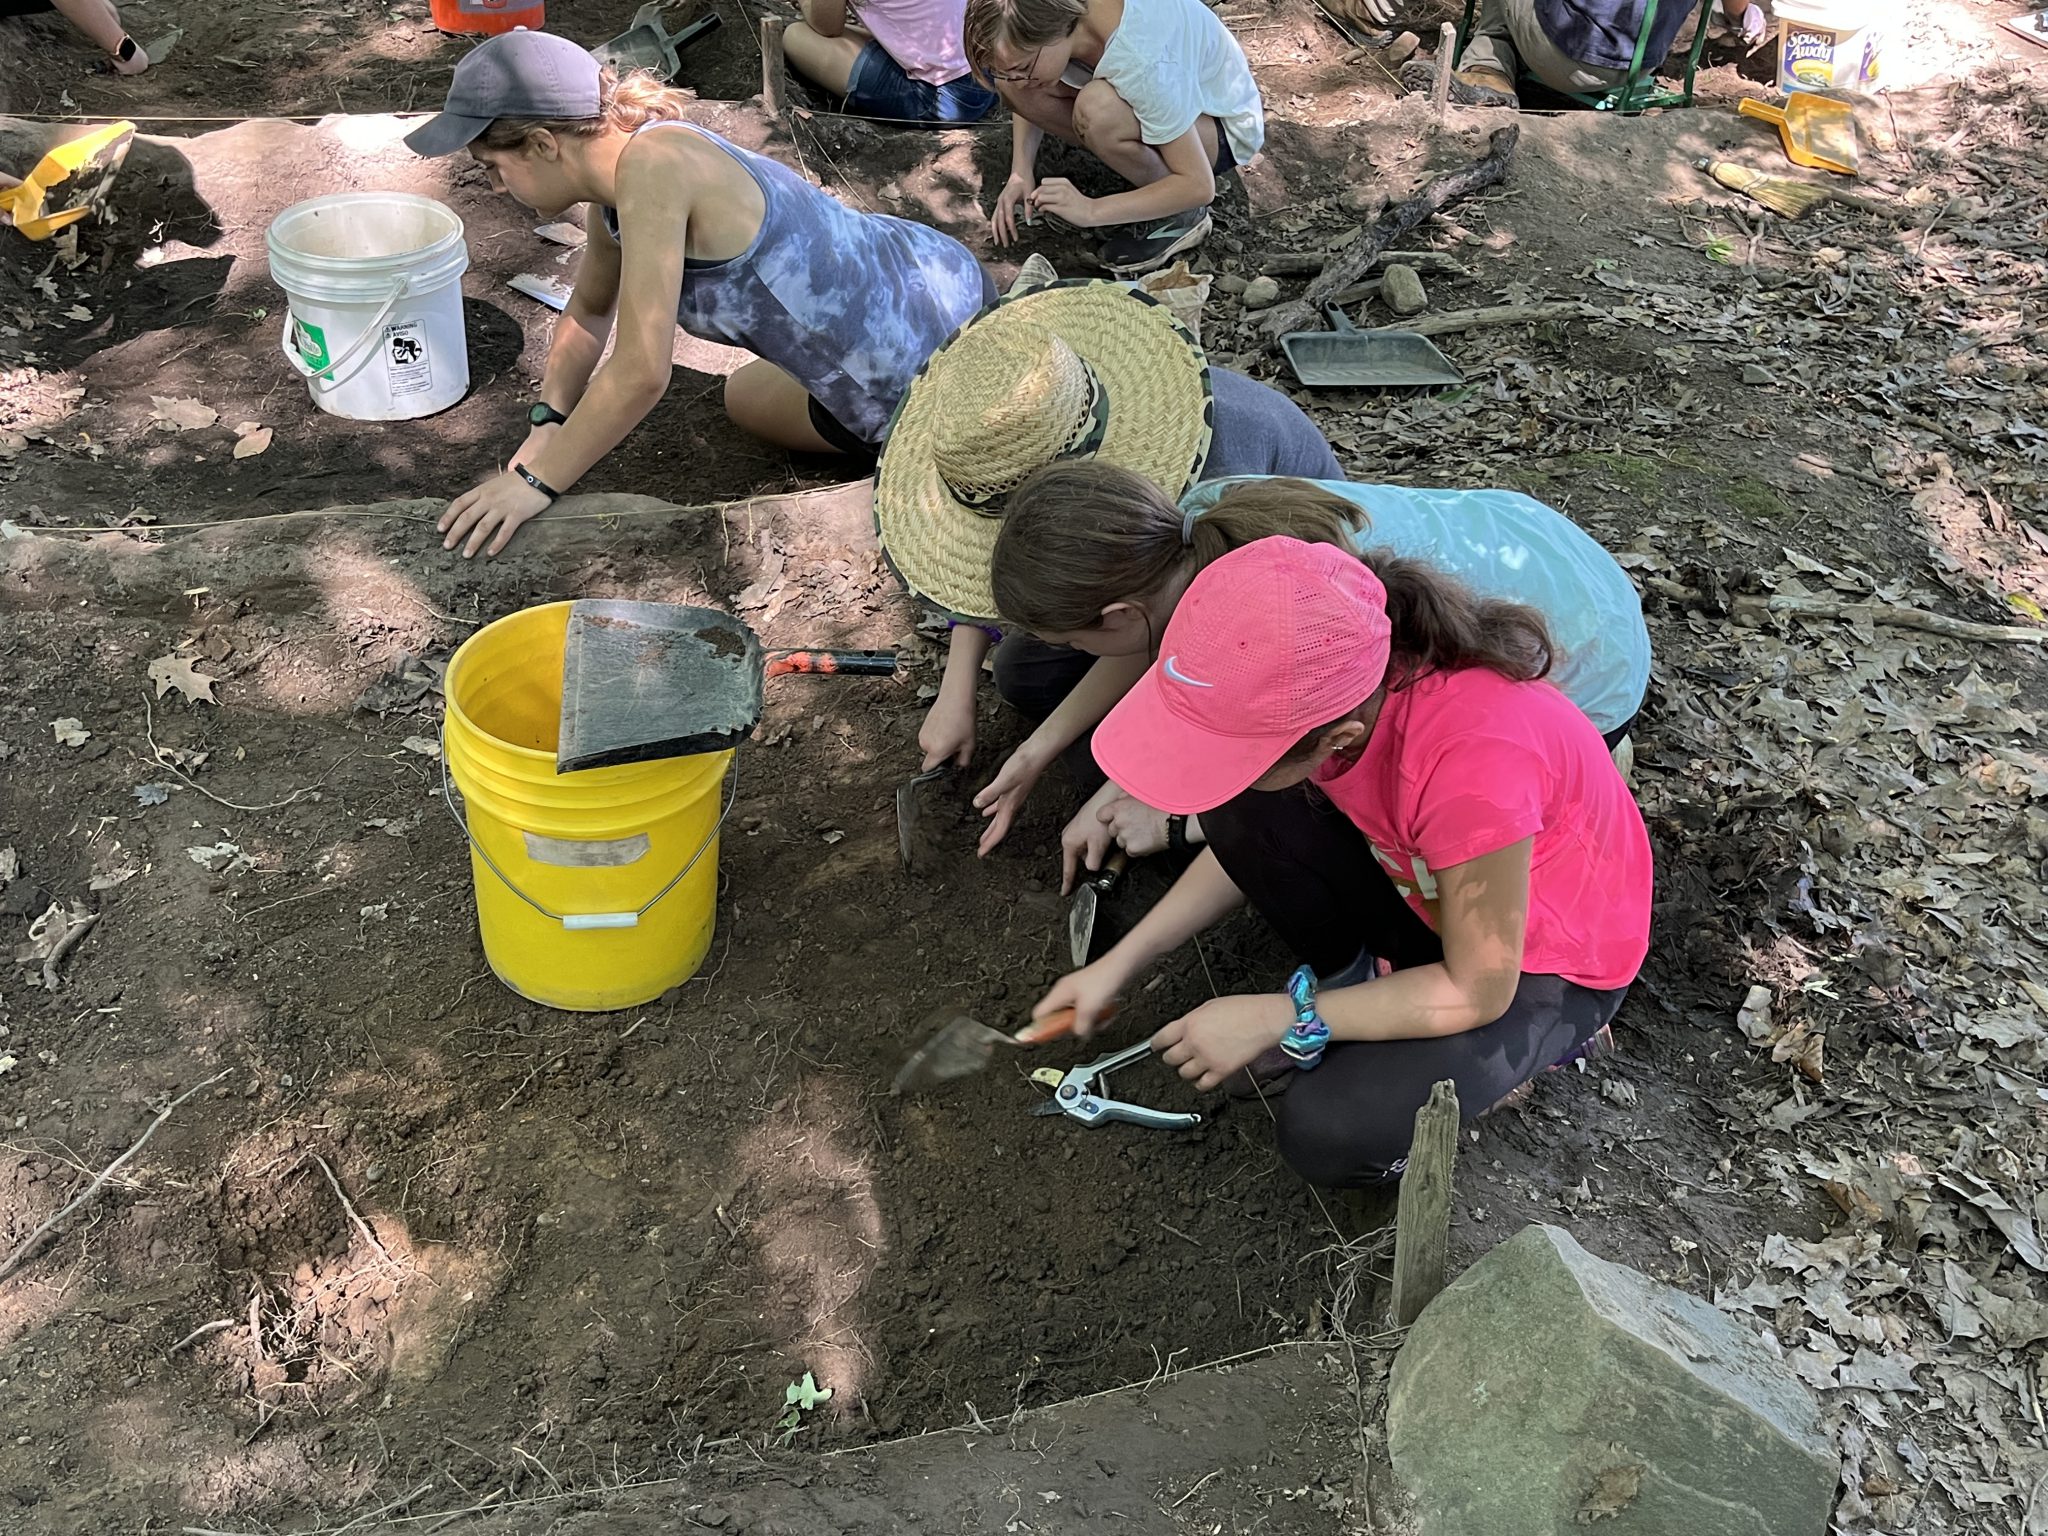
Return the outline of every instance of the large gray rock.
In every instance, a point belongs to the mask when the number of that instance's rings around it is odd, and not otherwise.
[[[1753,1334],[1697,1298],[1590,1255],[1559,1227],[1530,1226],[1485,1256],[1424,1309],[1395,1359],[1389,1405],[1390,1444],[1395,1468],[1415,1493],[1428,1536],[1581,1536],[1591,1526],[1606,1536],[1826,1536],[1841,1464],[1808,1391]]]

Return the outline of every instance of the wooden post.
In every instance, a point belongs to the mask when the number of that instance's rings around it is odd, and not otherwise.
[[[762,99],[765,112],[771,116],[782,116],[784,104],[783,82],[786,65],[783,38],[785,19],[763,15],[760,21],[760,43],[763,66],[763,80]]]
[[[1432,107],[1437,124],[1442,125],[1446,119],[1456,42],[1457,29],[1452,23],[1444,22],[1440,28],[1432,92]]]
[[[1454,1172],[1460,1117],[1455,1085],[1447,1080],[1435,1083],[1427,1103],[1416,1112],[1412,1141],[1398,1196],[1392,1294],[1394,1325],[1407,1328],[1445,1285]]]

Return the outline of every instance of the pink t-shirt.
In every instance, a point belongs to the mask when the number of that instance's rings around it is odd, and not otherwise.
[[[962,41],[965,0],[855,0],[850,17],[867,29],[910,78],[938,87],[969,74]]]
[[[1432,929],[1440,931],[1435,873],[1533,837],[1528,918],[1522,967],[1525,973],[1558,975],[1591,989],[1615,989],[1634,981],[1647,951],[1652,887],[1652,856],[1641,813],[1594,726],[1563,694],[1547,683],[1516,683],[1484,668],[1433,675],[1388,695],[1363,754],[1355,765],[1322,779],[1320,788],[1358,826],[1405,899]]]

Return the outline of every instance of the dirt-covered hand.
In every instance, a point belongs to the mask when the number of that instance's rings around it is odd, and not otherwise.
[[[920,728],[918,743],[923,754],[922,767],[927,770],[949,762],[964,769],[971,763],[975,742],[975,716],[974,699],[971,693],[955,698],[942,689],[929,710]]]
[[[1070,893],[1082,869],[1098,871],[1115,841],[1111,828],[1097,817],[1098,810],[1124,792],[1110,781],[1084,804],[1062,831],[1062,895]]]
[[[1120,791],[1117,795],[1099,806],[1095,813],[1098,820],[1108,828],[1115,843],[1133,857],[1141,857],[1165,850],[1168,845],[1168,814]]]
[[[488,544],[487,553],[494,556],[501,551],[519,527],[551,505],[551,499],[508,470],[454,500],[436,526],[444,533],[444,549],[452,549],[462,543],[462,558],[471,558]]]
[[[988,820],[978,846],[978,854],[985,857],[1003,840],[1045,768],[1026,748],[1021,747],[1011,753],[991,781],[974,797],[974,804]]]
[[[1231,995],[1209,1001],[1156,1033],[1151,1042],[1156,1053],[1204,1092],[1216,1087],[1282,1040],[1294,1020],[1293,1006],[1284,994]]]
[[[1096,214],[1097,200],[1084,194],[1068,179],[1055,177],[1044,180],[1030,197],[1030,205],[1035,213],[1055,216],[1078,228],[1092,227],[1099,222]]]
[[[1006,181],[998,197],[990,216],[991,235],[997,245],[1008,245],[1019,237],[1019,214],[1028,204],[1034,192],[1034,178],[1028,175],[1013,173]]]
[[[1075,1035],[1087,1037],[1112,1009],[1116,998],[1128,979],[1108,955],[1090,965],[1061,977],[1032,1010],[1032,1019],[1039,1019],[1060,1008],[1071,1007],[1076,1011]]]

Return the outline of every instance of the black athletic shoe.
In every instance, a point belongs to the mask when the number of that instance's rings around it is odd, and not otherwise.
[[[1135,277],[1158,269],[1174,258],[1198,247],[1212,230],[1212,220],[1207,207],[1187,212],[1110,237],[1100,246],[1099,259],[1105,268],[1119,277]]]

